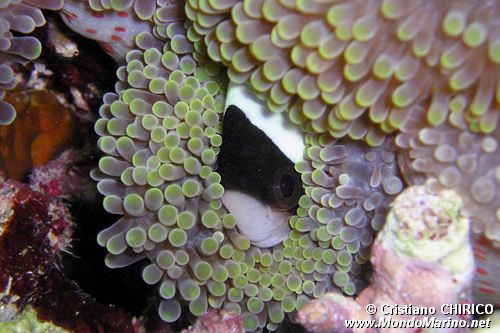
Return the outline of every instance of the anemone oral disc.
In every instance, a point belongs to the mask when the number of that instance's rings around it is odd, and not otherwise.
[[[242,192],[234,190],[226,190],[221,200],[228,211],[235,216],[237,223],[237,227],[242,234],[249,239],[252,244],[258,247],[263,248],[271,247],[280,243],[287,238],[290,231],[288,221],[291,215],[288,211],[275,211],[270,206],[255,198]]]

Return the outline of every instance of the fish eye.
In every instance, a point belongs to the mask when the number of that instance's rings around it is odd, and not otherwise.
[[[302,184],[300,176],[294,169],[293,166],[285,166],[280,168],[275,172],[274,177],[274,181],[273,194],[275,198],[280,210],[289,210],[294,208],[297,206],[299,198],[302,192]]]

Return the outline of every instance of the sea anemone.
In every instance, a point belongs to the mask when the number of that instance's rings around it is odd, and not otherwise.
[[[107,94],[96,129],[100,147],[107,155],[99,163],[100,171],[94,173],[100,192],[106,195],[104,206],[109,212],[123,215],[119,222],[99,234],[98,242],[110,252],[105,262],[111,267],[121,267],[146,257],[152,262],[142,271],[145,282],[160,285],[160,317],[171,322],[180,316],[181,302],[188,302],[191,313],[198,316],[208,308],[223,307],[243,314],[246,330],[262,328],[275,329],[287,313],[299,309],[309,297],[318,297],[335,286],[350,296],[363,289],[363,264],[367,263],[374,232],[382,228],[390,201],[404,188],[397,166],[402,167],[409,182],[419,182],[421,172],[459,190],[469,184],[447,182],[452,176],[441,176],[440,164],[455,162],[451,156],[457,148],[431,147],[457,142],[457,138],[435,139],[451,127],[455,136],[478,136],[473,146],[489,155],[496,147],[496,139],[485,136],[496,128],[495,91],[498,79],[490,73],[498,72],[496,25],[492,15],[500,9],[494,2],[484,2],[474,7],[463,1],[444,6],[429,2],[385,1],[342,3],[267,1],[189,1],[185,12],[192,23],[177,23],[161,49],[156,42],[142,43],[142,39],[153,41],[152,34],[142,34],[136,40],[140,49],[127,53],[127,65],[118,70],[117,95]],[[224,191],[225,168],[217,160],[225,145],[221,124],[222,114],[230,105],[223,103],[225,82],[218,66],[210,60],[226,64],[233,89],[240,84],[249,84],[253,91],[242,96],[254,100],[254,93],[271,113],[280,113],[299,126],[304,140],[303,160],[293,160],[304,192],[286,226],[283,215],[274,215],[277,226],[254,225],[276,233],[276,239],[262,239],[262,233],[251,229],[241,214],[253,208],[270,209],[274,207],[261,198],[246,207],[248,195],[235,195],[232,189]],[[470,199],[494,206],[495,185],[479,186],[471,185]],[[455,169],[465,175],[470,163],[461,162],[464,167]],[[418,167],[426,160],[433,168]],[[496,231],[499,223],[486,222]],[[425,26],[417,18],[427,16]],[[470,184],[478,182],[470,175]],[[245,99],[238,108],[245,109]]]
[[[473,220],[474,232],[485,232],[486,236],[498,244],[500,240],[500,198],[497,194],[497,169],[499,162],[496,151],[498,137],[495,133],[498,121],[500,96],[500,26],[496,18],[500,13],[499,3],[495,1],[397,1],[393,0],[336,2],[322,1],[263,1],[188,1],[186,11],[195,31],[203,36],[210,58],[227,65],[229,78],[236,82],[249,81],[259,97],[266,102],[272,112],[286,112],[293,122],[303,125],[308,133],[328,133],[331,137],[363,140],[371,146],[383,146],[392,133],[397,136],[396,144],[405,154],[401,163],[409,183],[419,183],[422,178],[429,178],[432,189],[438,185],[456,190],[465,200],[464,213]]]
[[[362,139],[374,146],[383,144],[385,135],[396,130],[408,132],[409,118],[414,108],[426,101],[425,113],[428,124],[439,125],[447,119],[447,107],[453,95],[467,92],[480,83],[478,91],[464,101],[468,118],[468,128],[490,133],[493,129],[478,126],[482,118],[496,119],[494,96],[499,79],[492,73],[498,72],[499,56],[498,23],[495,18],[500,8],[495,1],[479,1],[476,6],[472,1],[445,1],[438,4],[432,1],[355,1],[343,3],[316,1],[213,1],[205,3],[191,1],[186,4],[186,12],[196,32],[203,35],[211,58],[229,67],[229,77],[236,82],[249,80],[256,91],[266,98],[269,108],[276,112],[289,110],[295,122],[309,123],[314,132],[327,132],[338,138],[348,136],[354,139]]]
[[[402,174],[410,184],[426,182],[427,189],[436,192],[442,187],[452,188],[464,198],[464,213],[472,219],[475,232],[484,231],[487,238],[500,243],[500,201],[496,183],[500,181],[496,131],[500,98],[500,42],[499,23],[500,7],[497,1],[440,1],[382,0],[378,1],[192,0],[186,2],[133,0],[110,1],[90,0],[88,4],[95,19],[105,15],[111,19],[100,23],[109,29],[124,28],[124,36],[89,32],[88,21],[78,22],[79,12],[89,9],[69,2],[64,15],[73,29],[94,37],[109,46],[110,40],[125,45],[124,65],[117,70],[116,93],[106,94],[94,129],[101,136],[97,144],[105,155],[92,175],[104,197],[103,206],[108,212],[122,216],[118,222],[98,234],[98,243],[109,251],[105,263],[110,267],[122,267],[146,258],[148,262],[142,273],[145,283],[159,285],[159,316],[168,323],[180,318],[182,304],[187,304],[192,315],[199,316],[210,308],[222,308],[243,314],[245,330],[276,329],[286,314],[299,310],[308,299],[337,288],[352,296],[364,287],[365,268],[374,234],[384,223],[389,203],[404,188]],[[279,158],[267,164],[272,168],[241,176],[250,179],[261,177],[260,182],[272,191],[254,191],[230,181],[226,150],[232,143],[230,119],[234,114],[233,106],[243,112],[242,121],[252,120],[253,108],[291,120],[303,140],[298,151],[280,148]],[[274,218],[253,224],[247,214],[254,208]],[[141,32],[115,24],[121,13],[126,13]],[[292,199],[284,205],[273,194],[276,187]],[[258,129],[279,147],[276,132]],[[12,76],[6,68],[2,77],[10,83]],[[241,99],[230,96],[242,88]],[[292,166],[284,176],[277,171]],[[293,179],[300,177],[300,187]]]
[[[224,137],[231,128],[221,132],[222,113],[233,104],[231,97],[224,104],[224,93],[227,82],[219,65],[208,60],[202,41],[190,42],[198,37],[188,23],[183,30],[177,29],[161,50],[157,43],[145,45],[140,40],[153,38],[151,34],[142,34],[137,40],[140,49],[127,53],[127,64],[118,70],[117,94],[106,94],[95,129],[101,137],[98,144],[105,154],[92,176],[99,181],[98,190],[105,195],[104,206],[109,213],[124,215],[117,223],[99,233],[98,242],[110,251],[105,263],[111,267],[122,267],[147,257],[150,262],[143,270],[143,278],[147,284],[159,284],[159,293],[163,299],[159,307],[160,318],[168,322],[177,320],[181,313],[181,303],[187,303],[192,314],[198,316],[210,308],[222,307],[243,314],[245,327],[249,332],[264,327],[275,330],[286,314],[299,309],[311,297],[318,297],[335,286],[352,296],[364,286],[363,265],[369,259],[369,247],[373,240],[373,231],[381,229],[390,199],[402,190],[403,184],[398,176],[393,144],[372,148],[363,143],[338,140],[327,134],[301,132],[302,145],[293,161],[305,193],[286,209],[297,208],[297,214],[280,221],[279,237],[271,242],[261,235],[274,229],[258,229],[265,221],[256,221],[252,234],[242,216],[243,206],[250,195],[236,197],[222,186],[227,172],[218,164],[218,154],[224,147]],[[250,99],[255,100],[252,89],[245,89],[238,104],[251,115]],[[273,205],[263,204],[258,197],[256,208],[267,209]],[[230,86],[228,96],[240,86]],[[257,106],[266,110],[265,103]]]
[[[111,213],[125,215],[117,223],[99,234],[98,242],[110,251],[105,263],[111,267],[122,267],[147,256],[152,262],[143,270],[143,279],[150,284],[161,282],[160,294],[164,299],[159,308],[160,316],[166,321],[175,321],[180,315],[179,299],[188,300],[192,314],[199,315],[205,312],[209,304],[216,304],[226,292],[225,280],[239,276],[240,266],[236,261],[228,260],[227,268],[212,255],[220,250],[229,258],[234,255],[241,260],[248,243],[234,228],[234,218],[227,214],[220,201],[223,191],[219,175],[213,170],[221,141],[219,116],[223,111],[223,76],[219,65],[194,61],[204,55],[193,51],[193,46],[184,39],[174,38],[161,49],[147,46],[127,53],[127,65],[117,70],[121,83],[117,85],[119,94],[107,94],[104,98],[105,103],[100,110],[101,119],[96,122],[95,129],[101,137],[98,144],[107,155],[99,161],[100,171],[92,175],[99,180],[98,190],[105,195],[104,208]],[[228,235],[236,244],[233,249],[222,231],[229,228]],[[152,35],[137,37],[138,46],[146,39],[155,40]],[[177,25],[177,34],[186,32],[181,25]],[[236,289],[231,293],[235,298],[242,290]]]
[[[32,32],[37,27],[45,25],[45,19],[40,8],[56,10],[62,8],[62,0],[46,0],[42,1],[20,0],[5,0],[0,5],[0,125],[8,125],[14,120],[16,115],[14,107],[8,103],[3,101],[5,91],[14,88],[16,84],[13,70],[8,63],[25,63],[39,57],[41,50],[41,44],[35,37],[29,36],[20,36],[17,34],[27,34]]]

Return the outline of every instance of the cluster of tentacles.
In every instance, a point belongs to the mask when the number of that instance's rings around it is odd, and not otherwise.
[[[114,41],[126,49],[135,43],[135,48],[124,56],[125,63],[117,72],[116,93],[106,95],[95,128],[100,137],[99,146],[105,155],[92,175],[97,181],[107,212],[123,216],[118,222],[100,233],[97,241],[109,251],[105,264],[111,267],[123,267],[146,257],[151,262],[142,270],[145,283],[159,285],[161,318],[169,322],[177,320],[185,303],[196,317],[210,308],[223,307],[243,314],[246,330],[275,329],[287,313],[300,309],[307,300],[336,288],[351,296],[364,288],[363,275],[374,233],[382,228],[390,201],[404,188],[400,173],[411,183],[424,181],[433,191],[443,187],[455,189],[464,199],[464,212],[474,220],[473,229],[500,243],[500,196],[497,192],[500,175],[497,126],[500,100],[500,21],[500,6],[497,1],[430,1],[212,0],[190,0],[184,4],[174,1],[90,0],[88,6],[69,1],[64,15],[72,28],[104,43],[111,54],[118,50]],[[256,247],[238,231],[237,222],[220,202],[224,192],[217,169],[217,157],[222,143],[221,128],[227,79],[220,63],[228,68],[227,77],[237,83],[247,82],[273,112],[282,112],[302,128],[306,145],[304,160],[294,166],[301,176],[305,193],[300,199],[298,211],[289,221],[291,232],[282,243],[266,249]],[[37,8],[13,1],[0,11],[0,23],[11,27],[0,31],[13,46],[9,48],[0,43],[0,60],[19,61],[11,53],[33,59],[40,51],[19,52],[20,45],[8,30],[27,32],[44,22]],[[134,29],[114,24],[112,33],[100,35],[88,25],[88,19],[105,15],[111,19],[104,24],[132,16]],[[14,78],[8,66],[0,64],[0,85],[11,88]],[[9,16],[11,8],[30,8],[27,15]],[[3,103],[4,123],[13,119],[13,111]],[[54,9],[62,4],[46,0],[41,7]],[[151,31],[137,31],[146,21]],[[77,19],[81,14],[87,22],[83,28]],[[29,15],[35,24],[23,26]]]
[[[437,3],[433,1],[308,1],[266,0],[258,1],[187,1],[186,14],[193,22],[194,30],[203,35],[210,57],[227,65],[230,79],[236,81],[248,81],[273,112],[286,111],[292,121],[303,125],[307,132],[328,133],[334,138],[348,137],[355,140],[363,140],[371,146],[380,146],[396,134],[397,146],[406,152],[403,172],[410,182],[419,181],[419,174],[431,179],[431,187],[441,186],[455,189],[465,198],[465,213],[473,219],[475,232],[485,232],[487,237],[496,242],[500,241],[500,199],[497,188],[500,177],[499,160],[496,148],[498,139],[497,130],[500,98],[500,23],[495,19],[500,12],[500,5],[494,1],[446,1]]]

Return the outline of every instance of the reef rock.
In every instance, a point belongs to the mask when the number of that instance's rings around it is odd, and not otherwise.
[[[377,320],[385,315],[383,305],[399,306],[401,311],[396,309],[391,315],[394,320],[408,319],[414,316],[421,320],[421,314],[413,311],[418,308],[436,308],[436,318],[445,318],[449,316],[441,311],[442,304],[471,303],[470,286],[473,278],[474,266],[471,246],[469,242],[469,222],[461,213],[462,201],[453,191],[445,190],[438,194],[431,194],[422,186],[411,187],[400,194],[394,202],[387,218],[386,224],[378,236],[373,246],[371,260],[374,269],[374,273],[370,286],[365,289],[356,300],[336,294],[330,293],[306,305],[298,314],[298,321],[313,332],[337,332],[352,331],[345,327],[345,320],[353,319],[368,320],[373,319]],[[364,310],[373,305],[377,310],[373,317]],[[367,332],[371,329],[359,329],[359,332]],[[414,329],[400,330],[408,333]]]
[[[40,321],[49,321],[67,330],[75,332],[133,332],[132,318],[122,310],[97,303],[93,298],[81,291],[77,284],[66,278],[59,269],[57,257],[58,247],[53,245],[67,242],[61,241],[71,235],[71,217],[66,206],[50,196],[32,191],[28,186],[15,181],[10,180],[0,184],[0,291],[0,304],[0,321],[18,320],[17,312],[30,305],[34,308]],[[0,331],[3,325],[13,324],[0,324]]]

